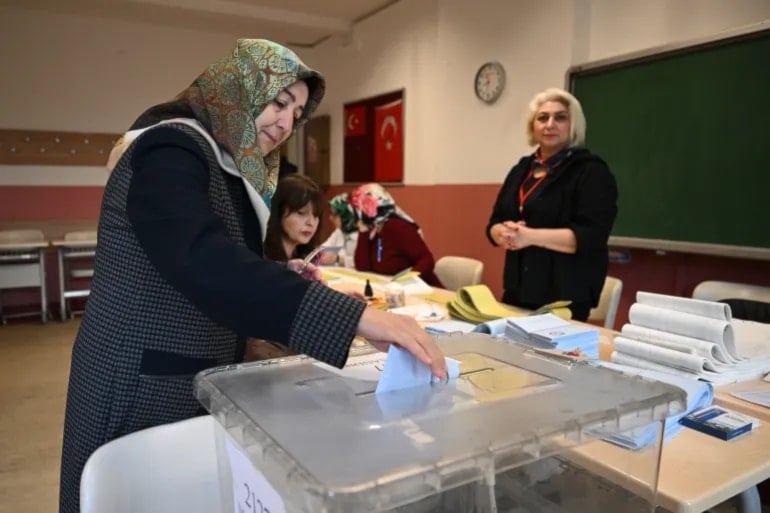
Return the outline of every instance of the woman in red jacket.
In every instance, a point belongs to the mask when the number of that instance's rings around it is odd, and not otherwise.
[[[359,218],[359,235],[355,255],[355,266],[357,270],[392,275],[409,267],[414,271],[420,272],[420,277],[431,286],[443,287],[434,272],[434,257],[424,241],[418,225],[402,210],[396,206],[394,199],[382,186],[376,183],[370,183],[357,187],[351,195],[351,203]]]

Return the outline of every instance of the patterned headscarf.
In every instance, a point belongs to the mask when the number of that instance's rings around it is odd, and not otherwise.
[[[353,233],[357,231],[357,216],[352,206],[349,201],[349,197],[348,193],[340,193],[332,198],[328,203],[331,209],[340,217],[341,223],[341,231],[345,234]]]
[[[163,119],[184,115],[186,111],[201,123],[211,134],[217,143],[224,147],[231,155],[241,176],[253,186],[268,206],[277,185],[279,162],[279,149],[275,149],[267,155],[262,155],[256,132],[255,120],[266,106],[283,90],[299,80],[305,80],[309,90],[309,97],[300,120],[295,122],[295,128],[303,124],[316,109],[324,95],[325,82],[320,73],[307,67],[294,52],[274,42],[260,39],[239,39],[232,53],[210,66],[185,90],[180,93],[174,101],[151,108],[137,120],[132,129],[143,128],[154,124]]]
[[[360,186],[353,190],[350,201],[358,216],[367,226],[372,227],[382,223],[395,212],[396,208],[395,202],[392,196],[380,184],[374,183],[368,183]]]

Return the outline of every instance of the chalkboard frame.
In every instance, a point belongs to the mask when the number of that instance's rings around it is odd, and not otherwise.
[[[655,47],[609,58],[572,66],[567,70],[565,81],[567,90],[574,91],[576,80],[583,75],[621,68],[651,61],[655,61],[676,55],[690,53],[739,41],[770,36],[770,22],[759,23],[708,37]],[[609,243],[613,246],[722,256],[763,260],[770,260],[770,248],[673,240],[611,235]]]

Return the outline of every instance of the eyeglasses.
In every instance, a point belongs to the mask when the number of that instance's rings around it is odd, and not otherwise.
[[[563,123],[569,121],[569,113],[564,111],[560,111],[553,114],[548,113],[544,112],[536,115],[535,120],[541,123],[547,123],[552,117],[555,123]]]

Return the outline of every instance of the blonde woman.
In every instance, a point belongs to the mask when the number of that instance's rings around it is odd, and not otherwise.
[[[608,262],[607,242],[617,213],[617,189],[614,177],[606,163],[584,147],[586,123],[580,104],[573,95],[560,89],[552,88],[536,94],[530,103],[526,129],[528,144],[536,147],[534,153],[523,157],[509,172],[499,193],[486,228],[486,234],[492,244],[505,250],[503,303],[533,309],[556,300],[570,300],[573,319],[586,320],[591,308],[597,305],[607,272]]]

